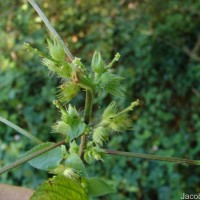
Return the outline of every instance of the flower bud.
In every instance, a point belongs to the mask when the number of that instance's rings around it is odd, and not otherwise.
[[[91,65],[94,72],[98,73],[102,73],[104,70],[104,63],[101,57],[101,53],[97,51],[96,50],[93,56]]]

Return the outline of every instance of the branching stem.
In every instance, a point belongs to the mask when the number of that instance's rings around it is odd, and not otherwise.
[[[114,150],[104,149],[104,150],[106,154],[117,155],[129,157],[140,158],[148,159],[152,160],[156,160],[169,162],[173,162],[179,164],[183,164],[196,165],[200,165],[200,161],[196,160],[182,159],[183,158],[169,157],[159,156],[157,155],[145,154],[129,152],[118,151]]]
[[[92,112],[93,100],[93,91],[89,89],[87,89],[86,92],[85,106],[84,119],[85,123],[88,125],[91,119]],[[83,160],[84,153],[87,143],[87,137],[86,133],[84,133],[81,138],[80,150],[79,154],[82,160]]]

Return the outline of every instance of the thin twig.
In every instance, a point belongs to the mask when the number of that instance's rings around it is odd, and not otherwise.
[[[38,151],[31,154],[22,158],[15,162],[2,168],[1,170],[0,168],[0,175],[6,172],[11,170],[11,169],[15,168],[28,161],[44,153],[61,145],[65,143],[64,139],[63,141],[61,141],[57,143],[53,144],[50,146]]]
[[[14,124],[6,119],[0,116],[0,122],[1,122],[12,128],[17,131],[17,132],[22,134],[23,135],[27,137],[32,141],[38,144],[40,144],[43,142],[37,138],[27,131]]]
[[[65,44],[64,42],[57,32],[53,27],[50,22],[45,15],[38,5],[36,3],[34,0],[28,0],[29,2],[36,11],[43,21],[49,30],[53,35],[54,37],[58,38],[62,45],[67,55],[72,62],[74,59],[74,57],[68,48]]]
[[[104,149],[104,150],[106,154],[117,155],[131,157],[137,158],[141,158],[153,160],[157,160],[161,161],[172,162],[179,164],[183,164],[196,165],[200,165],[200,161],[196,160],[182,159],[183,158],[169,157],[159,156],[157,155],[145,154],[129,152],[118,151],[114,150]]]

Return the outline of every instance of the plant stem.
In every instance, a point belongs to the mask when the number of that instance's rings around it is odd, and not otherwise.
[[[86,92],[85,106],[84,119],[85,123],[88,125],[91,119],[92,112],[93,100],[93,91],[91,89],[87,89]],[[82,160],[83,160],[84,154],[85,149],[87,144],[87,136],[85,132],[81,137],[80,150],[79,154]]]
[[[15,162],[2,168],[1,170],[0,168],[0,175],[12,169],[17,167],[26,162],[44,153],[61,145],[65,143],[65,140],[61,141],[57,143],[53,144],[50,146],[38,151],[31,154],[22,158]]]
[[[1,122],[12,128],[18,132],[19,133],[20,133],[25,136],[29,138],[30,139],[32,140],[30,141],[37,143],[37,144],[41,144],[43,142],[37,138],[30,133],[16,125],[4,118],[0,116],[0,122]]]
[[[53,27],[50,22],[45,15],[38,5],[36,3],[34,0],[28,0],[29,2],[36,11],[43,21],[49,30],[53,35],[54,37],[58,38],[62,45],[64,49],[64,50],[71,61],[75,60],[74,59],[74,56],[73,56],[68,48],[65,44],[62,39],[57,32]]]
[[[185,164],[196,165],[200,165],[200,161],[196,160],[192,160],[179,158],[173,157],[167,157],[155,155],[147,154],[136,153],[128,152],[118,151],[114,150],[104,149],[104,150],[106,154],[117,155],[130,157],[139,158],[143,158],[145,159],[156,160],[170,162],[174,162],[178,164]]]

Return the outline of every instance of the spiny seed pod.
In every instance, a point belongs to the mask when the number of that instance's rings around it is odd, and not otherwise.
[[[79,179],[80,175],[78,174],[77,170],[76,170],[72,168],[66,168],[63,173],[63,175],[67,177],[68,178],[76,180]]]
[[[95,127],[93,134],[93,142],[97,145],[102,146],[104,142],[108,140],[108,135],[109,131],[108,128],[106,128],[101,126],[96,128]]]

